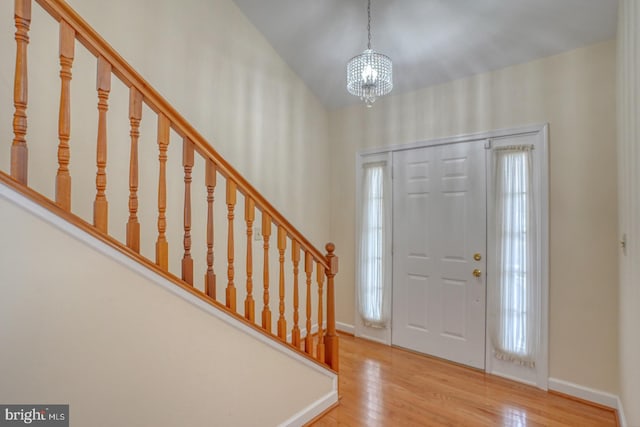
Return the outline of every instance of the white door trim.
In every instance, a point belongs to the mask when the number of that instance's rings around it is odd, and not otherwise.
[[[548,124],[544,123],[540,124],[535,124],[521,127],[501,129],[483,132],[445,137],[426,140],[403,144],[397,144],[376,148],[371,148],[359,150],[356,154],[356,161],[362,156],[374,154],[390,153],[391,152],[440,145],[462,142],[469,142],[504,137],[538,133],[542,132],[547,135]]]
[[[548,162],[548,133],[549,127],[547,123],[540,123],[522,127],[510,128],[433,139],[404,144],[397,144],[384,147],[359,150],[356,154],[356,166],[360,167],[363,157],[376,154],[389,155],[391,152],[461,142],[466,142],[524,135],[540,134],[541,138],[540,146],[536,147],[537,159],[536,166],[539,178],[540,201],[539,206],[539,249],[541,292],[540,356],[537,365],[536,386],[546,390],[548,386],[548,342],[549,316],[548,312],[549,298],[549,193]],[[494,373],[490,364],[491,357],[487,357],[485,372]],[[379,341],[390,344],[390,337]],[[356,242],[358,237],[358,229],[356,229]],[[358,328],[356,324],[356,335],[358,335]],[[490,348],[487,342],[487,352]]]

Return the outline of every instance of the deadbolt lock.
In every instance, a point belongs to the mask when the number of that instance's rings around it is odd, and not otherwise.
[[[472,274],[474,275],[472,276],[479,278],[481,275],[481,270],[478,269],[474,269]]]
[[[481,254],[479,253],[475,253],[473,257],[475,261],[480,261],[482,258]]]

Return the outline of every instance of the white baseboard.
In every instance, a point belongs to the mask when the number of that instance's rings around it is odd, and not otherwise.
[[[490,372],[486,370],[485,371],[486,373],[510,380],[511,381],[523,384],[542,389],[542,390],[547,391],[543,388],[538,386],[535,381],[529,381],[514,375],[511,375],[497,371],[494,371]],[[568,394],[570,393],[566,393],[564,394]]]
[[[619,427],[627,427],[627,424],[626,419],[624,413],[623,406],[621,401],[618,396],[617,401],[617,407],[618,415]]]
[[[370,341],[381,344],[387,346],[391,346],[391,343],[386,341],[383,339],[376,337],[371,336],[364,334],[359,334],[354,336],[356,336],[356,337]]]
[[[318,400],[292,416],[281,424],[280,427],[298,427],[304,425],[316,417],[336,403],[338,400],[337,388],[335,390]]]
[[[555,391],[582,399],[588,401],[596,403],[614,409],[619,409],[621,405],[619,397],[613,394],[583,386],[555,378],[549,378],[548,385],[549,390]]]
[[[355,327],[352,325],[336,321],[336,329],[339,331],[354,335],[355,331]]]

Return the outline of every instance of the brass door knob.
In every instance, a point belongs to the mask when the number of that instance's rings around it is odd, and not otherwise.
[[[480,277],[481,275],[481,270],[477,269],[474,269],[472,274],[473,274],[474,277]]]
[[[482,258],[481,254],[479,253],[475,253],[473,257],[475,261],[480,261]]]

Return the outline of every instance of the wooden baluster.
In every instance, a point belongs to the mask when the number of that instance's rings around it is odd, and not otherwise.
[[[213,269],[214,259],[214,253],[213,249],[214,239],[214,211],[213,207],[214,199],[214,193],[216,182],[216,166],[211,159],[206,159],[205,183],[207,190],[207,258],[207,270],[205,276],[205,294],[214,299],[216,299],[216,276]]]
[[[16,30],[15,36],[16,44],[16,57],[14,87],[14,108],[13,125],[14,137],[11,148],[11,161],[10,172],[12,177],[23,184],[27,185],[28,151],[26,139],[27,127],[27,117],[26,112],[28,101],[28,84],[27,49],[29,41],[29,32],[31,17],[31,0],[15,0],[15,10],[14,14]]]
[[[339,371],[339,367],[338,350],[339,342],[335,326],[335,301],[334,278],[338,271],[338,257],[334,256],[335,245],[329,242],[325,247],[328,252],[326,256],[329,267],[326,271],[327,279],[327,333],[324,339],[325,347],[325,361],[335,372]]]
[[[143,95],[136,89],[131,86],[129,97],[130,140],[131,138],[129,175],[129,218],[127,223],[126,232],[127,246],[136,252],[140,253],[140,226],[137,215],[138,207],[138,199],[137,194],[139,178],[138,167],[138,142],[140,134],[139,128],[142,116],[142,105]]]
[[[293,298],[294,312],[293,317],[294,325],[292,331],[292,343],[294,347],[299,348],[300,346],[300,331],[298,323],[299,323],[299,300],[298,277],[299,273],[300,251],[300,246],[297,241],[293,240],[292,245],[293,278],[294,282],[293,289]]]
[[[246,270],[247,275],[246,288],[247,293],[245,301],[245,318],[253,323],[255,320],[255,302],[253,296],[253,281],[252,276],[253,272],[252,261],[252,254],[253,224],[255,217],[255,203],[248,195],[245,199],[245,219],[247,226],[247,235]]]
[[[61,87],[60,103],[59,108],[59,124],[58,122],[59,135],[58,158],[59,166],[56,177],[56,201],[60,207],[68,211],[71,209],[71,179],[68,167],[70,160],[70,151],[69,147],[70,131],[70,84],[72,77],[71,71],[74,58],[75,32],[69,24],[62,20],[60,22],[59,51]]]
[[[287,333],[286,330],[285,307],[285,280],[284,276],[285,274],[284,265],[285,259],[286,239],[287,235],[286,231],[282,225],[278,225],[278,240],[279,262],[279,308],[278,331],[278,337],[285,342]]]
[[[191,221],[192,217],[191,208],[191,193],[192,171],[194,164],[194,145],[186,138],[183,139],[183,160],[185,189],[184,198],[184,237],[183,241],[184,249],[184,255],[182,261],[182,279],[186,282],[193,286],[193,260],[191,256]]]
[[[97,83],[99,119],[98,124],[97,151],[97,164],[96,185],[97,191],[94,203],[94,226],[104,233],[108,233],[108,204],[105,193],[107,182],[106,170],[107,154],[107,121],[108,101],[111,84],[111,65],[101,55],[98,59]]]
[[[226,290],[226,306],[233,311],[236,312],[236,289],[234,283],[234,210],[236,202],[236,183],[229,178],[226,179],[226,201],[228,209],[228,237],[227,235],[228,245],[227,249],[228,253],[228,284]]]
[[[312,354],[313,346],[311,330],[312,326],[311,321],[311,312],[312,308],[311,301],[311,291],[312,275],[313,263],[311,253],[305,251],[305,262],[306,284],[307,293],[306,294],[306,326],[305,349],[306,354]]]
[[[268,254],[269,248],[269,240],[271,232],[271,217],[263,211],[262,214],[262,230],[264,245],[263,277],[264,295],[263,299],[264,305],[262,313],[262,328],[271,333],[271,312],[269,306],[269,258]]]
[[[159,150],[159,161],[160,165],[159,172],[158,197],[158,218],[157,222],[158,232],[158,237],[156,243],[156,263],[163,271],[168,271],[168,242],[166,239],[166,181],[166,172],[167,152],[170,140],[170,123],[167,117],[163,114],[158,114],[158,129],[157,134]]]
[[[318,289],[318,333],[317,342],[316,357],[321,363],[325,363],[325,349],[324,340],[323,317],[323,285],[325,270],[321,262],[318,262],[316,266]]]

